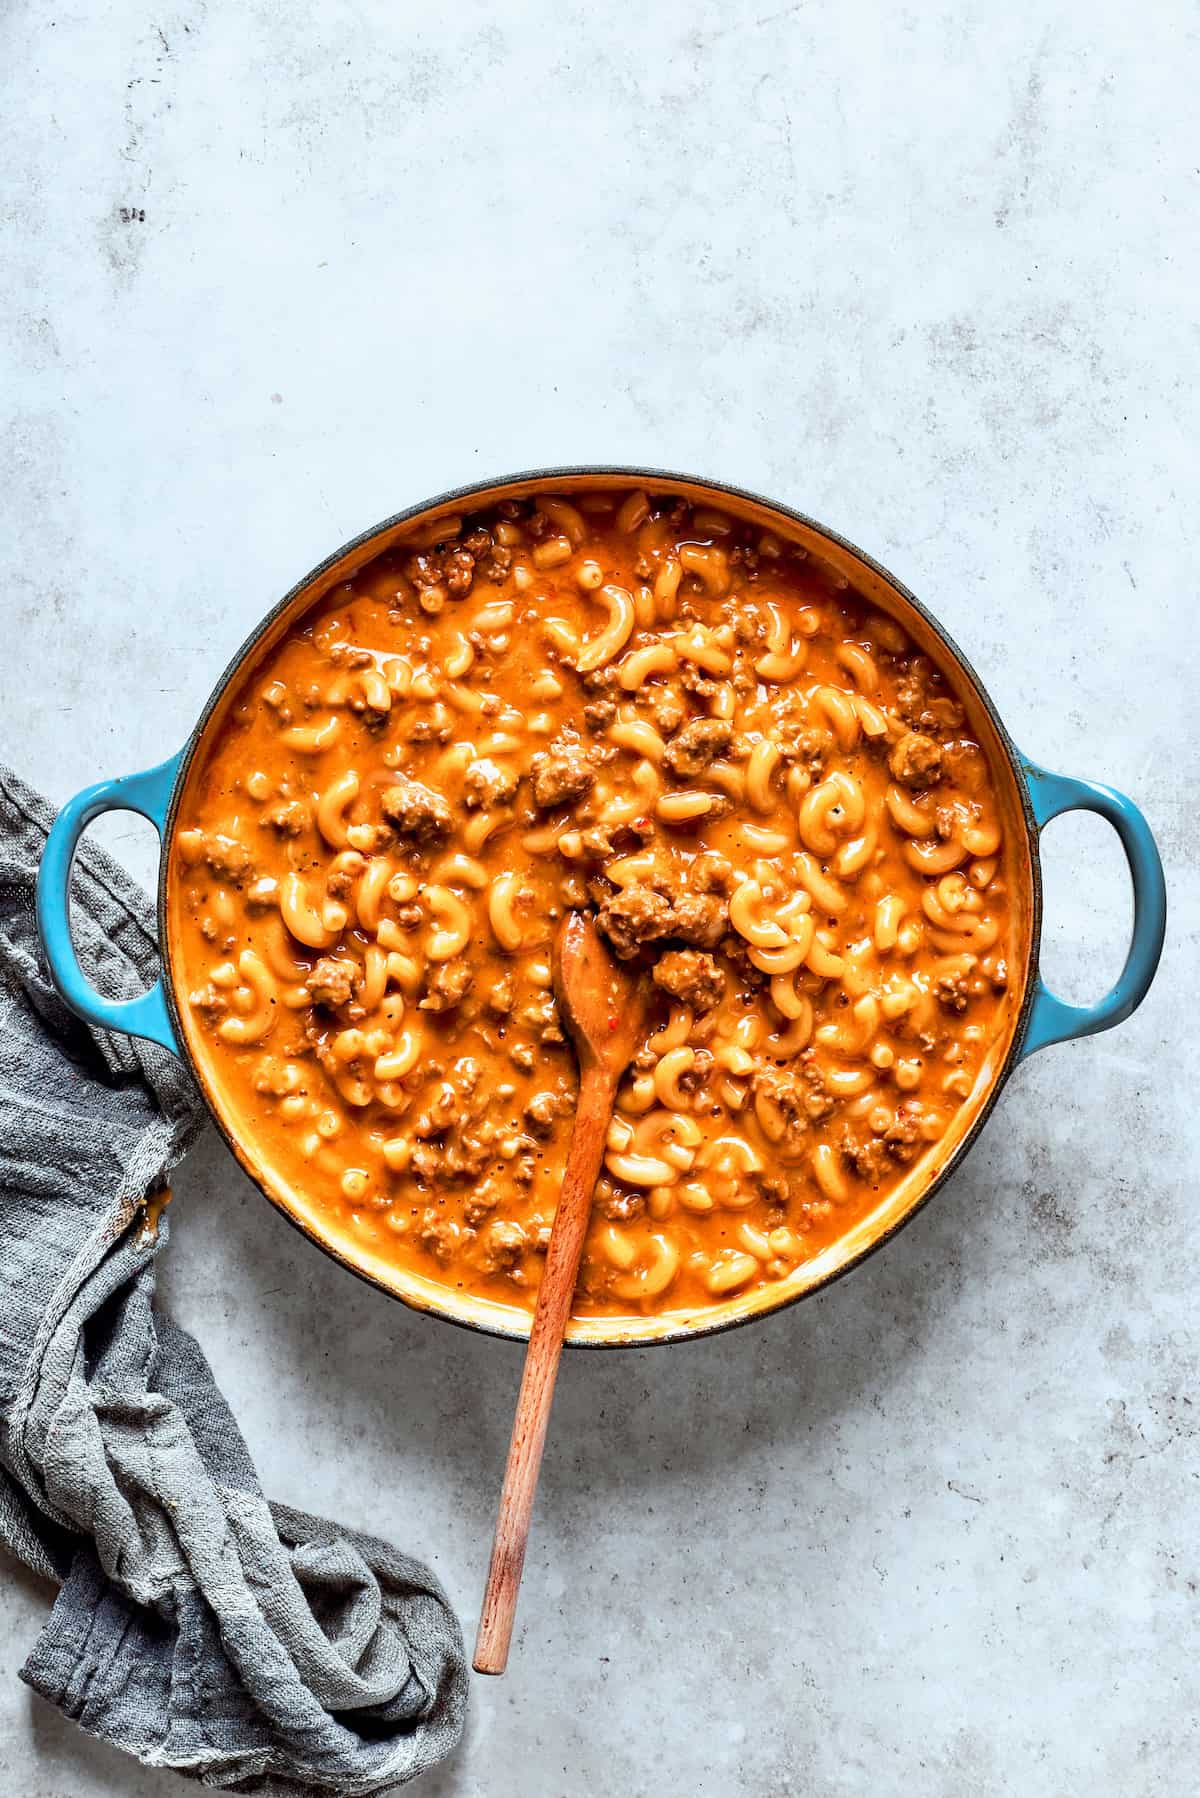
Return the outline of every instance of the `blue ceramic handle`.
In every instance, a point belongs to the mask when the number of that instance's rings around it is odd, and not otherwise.
[[[54,984],[66,1004],[89,1024],[151,1040],[178,1055],[180,1051],[167,1007],[162,976],[146,994],[121,1002],[103,997],[88,981],[79,965],[70,930],[70,881],[73,862],[82,834],[101,813],[123,809],[137,812],[155,825],[161,839],[173,787],[183,753],[145,772],[97,783],[81,791],[62,808],[50,831],[39,869],[36,901],[38,930]]]
[[[1023,1058],[1048,1045],[1106,1030],[1126,1020],[1143,1001],[1154,977],[1164,942],[1166,911],[1165,881],[1159,853],[1144,815],[1128,797],[1105,785],[1051,773],[1022,758],[1039,833],[1049,821],[1070,810],[1090,810],[1105,818],[1116,829],[1127,857],[1133,887],[1134,913],[1132,937],[1124,968],[1112,989],[1093,1006],[1070,1006],[1052,994],[1038,976],[1032,1011],[1021,1053]]]

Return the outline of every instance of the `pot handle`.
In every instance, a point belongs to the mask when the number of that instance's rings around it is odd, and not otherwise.
[[[131,809],[151,821],[162,838],[169,801],[182,758],[182,752],[148,771],[100,782],[86,788],[64,804],[49,832],[38,872],[36,907],[39,934],[54,985],[67,1006],[89,1024],[151,1040],[179,1056],[180,1050],[167,1006],[162,975],[143,995],[122,1002],[105,998],[90,983],[79,964],[70,929],[70,885],[72,865],[82,834],[102,812]]]
[[[1142,1002],[1154,977],[1163,948],[1166,914],[1165,878],[1158,850],[1144,815],[1128,797],[1107,786],[1050,772],[1021,757],[1039,832],[1053,819],[1070,810],[1090,810],[1105,818],[1116,830],[1127,858],[1133,887],[1134,913],[1131,942],[1123,970],[1113,988],[1093,1006],[1070,1006],[1051,993],[1038,975],[1021,1059],[1050,1044],[1107,1030],[1127,1020]]]

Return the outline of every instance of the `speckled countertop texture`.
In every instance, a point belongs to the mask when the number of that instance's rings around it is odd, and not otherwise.
[[[1140,1014],[1115,1034],[1049,1051],[1018,1072],[962,1173],[899,1239],[847,1281],[786,1315],[692,1348],[567,1358],[546,1462],[511,1674],[477,1686],[463,1748],[419,1789],[430,1798],[774,1798],[778,1794],[1176,1798],[1200,1788],[1196,1162],[1197,443],[1196,12],[1179,1],[939,8],[663,0],[660,5],[328,3],[9,3],[0,16],[0,431],[0,748],[54,796],[158,760],[178,746],[225,661],[255,620],[312,562],[376,519],[453,483],[528,465],[613,460],[710,471],[823,517],[897,570],[968,650],[1022,748],[1052,767],[1106,779],[1143,801],[1163,847],[1173,908],[1161,978]],[[162,1290],[214,1360],[271,1494],[388,1534],[434,1563],[473,1630],[520,1352],[411,1315],[318,1256],[269,1209],[210,1135],[180,1177]],[[189,1788],[90,1742],[16,1683],[49,1593],[7,1563],[0,1586],[0,1790],[17,1798],[168,1798]],[[1095,996],[1119,964],[1130,910],[1122,857],[1103,823],[1072,817],[1047,832],[1047,972],[1071,998]],[[148,828],[120,819],[105,838],[146,879],[156,859]]]

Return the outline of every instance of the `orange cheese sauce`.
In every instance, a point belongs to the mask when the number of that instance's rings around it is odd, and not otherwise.
[[[578,1317],[692,1312],[787,1278],[867,1213],[942,1141],[1009,1026],[1013,869],[993,772],[947,675],[816,559],[733,517],[634,490],[510,501],[479,515],[443,520],[334,589],[250,668],[191,771],[173,842],[173,961],[188,1031],[254,1159],[378,1257],[447,1287],[529,1311],[535,1299],[568,1143],[578,1074],[549,987],[551,935],[567,909],[590,908],[615,955],[645,967],[658,995],[655,1014],[620,1090],[575,1301]]]

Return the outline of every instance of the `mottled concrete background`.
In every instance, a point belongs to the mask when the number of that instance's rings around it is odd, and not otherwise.
[[[826,1794],[1180,1795],[1200,1789],[1197,1729],[1196,937],[1197,51],[1195,10],[1177,0],[903,9],[880,4],[662,3],[232,4],[9,0],[0,22],[3,247],[0,748],[55,796],[173,751],[242,634],[301,571],[362,526],[450,483],[533,464],[612,459],[707,470],[797,503],[873,549],[921,594],[974,657],[1019,742],[1049,766],[1108,779],[1143,800],[1165,850],[1174,915],[1152,999],[1120,1033],[1048,1052],[1018,1074],[964,1173],[898,1241],[845,1284],[783,1317],[696,1348],[569,1360],[562,1381],[510,1677],[480,1686],[456,1763],[424,1782],[429,1798]],[[164,1295],[216,1362],[271,1494],[386,1533],[434,1561],[473,1630],[520,1355],[406,1313],[306,1248],[207,1140],[179,1183]],[[48,1601],[38,1583],[6,1567],[0,1597],[0,1791],[21,1798],[182,1795],[183,1781],[138,1769],[61,1722],[14,1679]],[[1095,995],[1118,964],[1130,909],[1120,856],[1103,824],[1074,818],[1048,835],[1048,970],[1072,998]],[[107,838],[144,875],[154,867],[149,832],[118,821]]]

